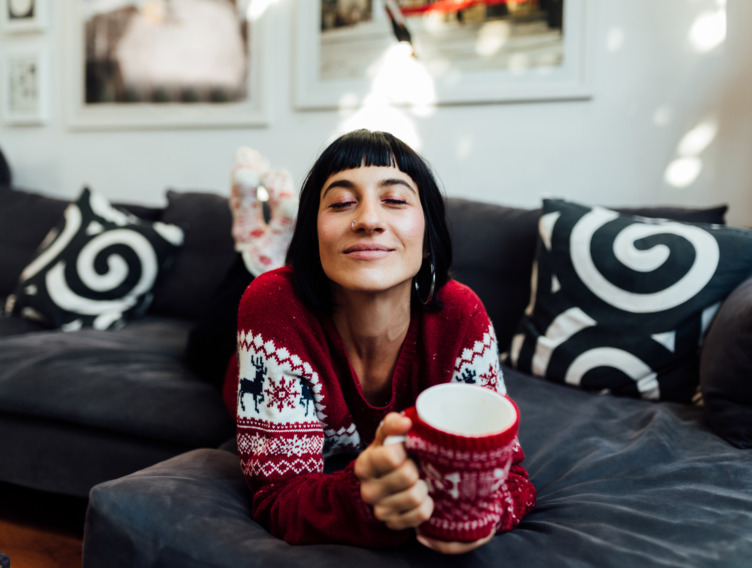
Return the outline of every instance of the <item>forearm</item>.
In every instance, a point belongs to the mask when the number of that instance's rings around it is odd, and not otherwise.
[[[370,507],[360,497],[360,483],[353,471],[353,463],[344,469],[331,474],[319,473],[302,474],[284,481],[269,483],[251,482],[252,487],[256,489],[252,504],[252,516],[272,534],[291,544],[311,544],[334,543],[371,548],[382,548],[400,545],[410,537],[411,531],[392,531],[374,517]]]

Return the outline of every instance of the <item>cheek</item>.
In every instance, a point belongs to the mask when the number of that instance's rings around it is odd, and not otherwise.
[[[422,260],[424,250],[425,230],[425,222],[424,218],[421,214],[412,219],[410,223],[405,226],[405,235],[410,244],[410,246],[415,254],[420,256]]]
[[[334,233],[335,233],[334,228],[331,223],[328,223],[319,215],[317,226],[317,232],[319,247],[319,253],[322,260],[327,256],[327,252],[329,251],[335,240]]]

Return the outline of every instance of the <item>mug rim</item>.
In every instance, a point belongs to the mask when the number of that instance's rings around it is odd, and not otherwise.
[[[414,426],[427,429],[440,436],[453,437],[476,440],[488,440],[498,444],[499,439],[510,440],[517,435],[519,424],[519,408],[509,396],[479,385],[464,383],[441,383],[427,388],[420,393],[416,399],[414,406],[410,410],[409,417],[413,420]],[[449,390],[475,388],[485,391],[483,396],[488,396],[502,400],[506,404],[510,405],[513,415],[511,422],[501,429],[481,434],[465,434],[446,430],[436,426],[422,418],[418,411],[421,399],[429,390]]]

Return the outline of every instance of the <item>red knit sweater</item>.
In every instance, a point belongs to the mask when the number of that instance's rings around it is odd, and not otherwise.
[[[271,533],[293,544],[340,543],[372,548],[397,545],[409,539],[411,531],[390,531],[360,498],[359,483],[353,472],[354,457],[372,441],[377,425],[389,411],[401,411],[414,404],[417,395],[430,385],[452,381],[474,382],[505,394],[493,327],[478,297],[468,287],[451,280],[437,293],[445,308],[435,313],[415,311],[394,370],[391,401],[384,407],[374,407],[365,400],[358,380],[350,366],[344,345],[330,318],[320,318],[304,306],[293,292],[291,267],[284,267],[255,278],[244,294],[239,307],[238,353],[230,364],[226,403],[237,408],[237,439],[242,469],[253,491],[252,516]],[[502,497],[508,504],[498,530],[511,529],[535,504],[535,490],[521,464],[524,455],[519,446]],[[324,460],[337,455],[349,456],[349,465],[335,473],[324,473]]]

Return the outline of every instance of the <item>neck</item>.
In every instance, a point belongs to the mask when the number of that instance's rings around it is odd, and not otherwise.
[[[391,380],[400,350],[410,324],[410,289],[406,287],[406,292],[389,295],[378,295],[352,292],[337,294],[337,305],[333,317],[334,324],[342,339],[351,365],[356,374],[365,397],[371,404],[385,405],[391,398]]]

